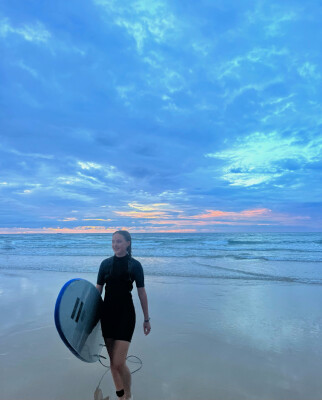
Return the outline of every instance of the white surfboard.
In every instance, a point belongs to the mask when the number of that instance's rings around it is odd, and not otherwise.
[[[62,340],[74,355],[83,361],[88,362],[97,362],[104,343],[101,331],[100,318],[100,314],[103,302],[99,292],[93,284],[83,279],[72,279],[63,286],[57,298],[55,309],[55,322],[56,328]]]

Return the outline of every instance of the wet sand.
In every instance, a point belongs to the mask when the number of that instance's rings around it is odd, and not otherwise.
[[[147,338],[143,333],[143,316],[135,288],[133,295],[137,316],[137,323],[129,354],[137,356],[143,361],[143,368],[133,375],[133,392],[135,400],[188,399],[213,399],[230,400],[245,399],[318,400],[322,398],[322,383],[320,377],[322,366],[322,337],[320,308],[322,297],[321,286],[290,283],[253,282],[229,280],[215,280],[196,278],[152,277],[146,276],[146,287],[150,308],[152,331]],[[56,331],[53,318],[54,306],[59,290],[68,279],[81,277],[95,283],[96,274],[86,273],[82,274],[40,271],[4,271],[0,273],[0,364],[1,371],[0,400],[36,400],[40,399],[83,400],[93,399],[96,387],[105,370],[99,363],[89,364],[80,361],[65,347]],[[114,400],[115,394],[111,376],[108,372],[100,385],[105,396],[110,395]],[[136,369],[136,364],[128,363],[131,370]]]

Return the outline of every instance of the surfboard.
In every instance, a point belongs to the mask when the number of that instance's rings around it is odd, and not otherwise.
[[[93,284],[84,279],[77,278],[66,282],[59,293],[56,302],[54,316],[56,328],[62,340],[72,353],[81,360],[90,363],[98,361],[100,353],[104,343],[101,331],[100,318],[100,314],[103,302],[99,292]]]

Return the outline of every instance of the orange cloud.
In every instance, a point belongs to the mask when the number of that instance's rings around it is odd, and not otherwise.
[[[186,221],[197,220],[206,220],[208,225],[218,224],[229,225],[249,225],[253,224],[258,225],[296,225],[301,221],[311,219],[307,216],[296,216],[279,213],[274,213],[272,210],[265,208],[257,209],[244,210],[240,212],[229,212],[217,210],[206,210],[206,213],[187,217],[179,216],[178,218]],[[224,220],[231,220],[229,222]],[[269,223],[263,223],[263,221],[267,222]]]
[[[218,210],[207,210],[204,213],[190,216],[176,215],[171,216],[165,212],[161,211],[153,211],[149,212],[137,211],[130,211],[126,212],[120,211],[115,211],[116,214],[122,217],[128,217],[134,220],[142,219],[136,227],[133,220],[130,227],[125,227],[120,225],[107,227],[101,226],[81,226],[68,228],[64,227],[50,228],[40,228],[36,229],[28,228],[0,228],[0,233],[4,234],[17,233],[113,233],[117,230],[124,229],[134,233],[159,233],[202,232],[209,232],[220,229],[220,225],[224,226],[270,226],[274,227],[283,226],[295,226],[304,225],[302,221],[306,221],[311,218],[307,216],[296,216],[285,214],[272,212],[272,210],[265,208],[243,210],[239,212],[230,212]],[[84,221],[110,221],[102,219],[88,218]],[[65,222],[77,220],[75,218],[65,218]],[[113,223],[118,224],[115,220]]]
[[[271,210],[264,208],[263,209],[243,210],[245,211],[237,212],[229,212],[217,210],[206,210],[207,213],[197,215],[188,217],[184,218],[201,219],[222,218],[242,218],[240,219],[249,218],[255,218],[261,216],[266,216],[270,214]]]
[[[41,228],[37,229],[29,228],[0,228],[0,234],[40,234],[38,233],[47,234],[66,233],[71,234],[84,233],[88,234],[95,233],[113,233],[118,230],[127,230],[132,233],[189,233],[196,232],[196,229],[191,228],[189,229],[172,228],[166,229],[161,229],[158,227],[121,227],[121,226],[110,228],[90,226],[81,226],[74,228]]]
[[[187,220],[181,219],[183,220],[158,220],[146,221],[146,223],[156,225],[165,225],[186,226],[200,226],[221,225],[232,225],[236,226],[257,225],[270,225],[272,224],[267,224],[245,221],[224,221],[220,220],[220,221],[213,220],[201,221]]]
[[[113,233],[115,230],[115,228],[109,228],[97,226],[78,226],[80,227],[68,228],[59,228],[61,227],[55,228],[42,228],[49,233],[92,233],[90,232],[97,233]]]
[[[42,233],[46,234],[59,233],[113,233],[117,230],[122,228],[118,227],[109,227],[109,228],[97,226],[77,226],[79,227],[70,228],[56,227],[58,228],[48,227],[50,228],[45,227],[41,228],[22,228],[18,227],[12,228],[0,228],[0,234],[15,234],[19,233],[24,234],[29,234]]]

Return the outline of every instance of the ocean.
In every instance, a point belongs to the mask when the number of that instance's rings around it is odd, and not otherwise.
[[[322,284],[322,233],[212,233],[194,234],[157,233],[153,234],[132,234],[132,255],[141,262],[146,276],[168,276],[204,278],[211,282],[219,280],[237,280],[241,283],[261,281],[274,282],[291,282],[307,284]],[[102,259],[112,255],[111,242],[112,234],[13,234],[0,236],[0,270],[38,270],[66,272],[97,272]]]

